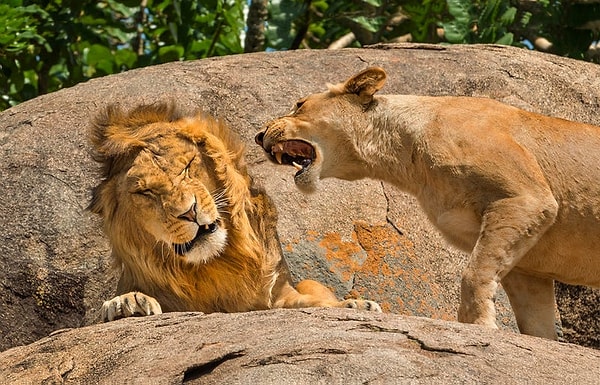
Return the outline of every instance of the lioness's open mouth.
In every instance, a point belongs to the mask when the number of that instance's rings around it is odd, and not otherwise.
[[[218,225],[217,221],[212,223],[199,226],[196,236],[190,241],[185,243],[179,244],[173,244],[173,247],[176,253],[180,255],[184,255],[188,253],[198,241],[200,241],[205,235],[214,233],[218,229]]]
[[[295,176],[297,176],[304,172],[312,163],[315,158],[315,151],[312,145],[302,140],[291,140],[277,143],[271,147],[271,156],[280,164],[292,165],[298,170]]]

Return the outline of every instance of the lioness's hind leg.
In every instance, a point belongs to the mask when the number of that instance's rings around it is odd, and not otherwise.
[[[541,236],[553,224],[557,211],[557,203],[551,195],[540,196],[524,195],[500,200],[492,203],[484,213],[480,235],[470,257],[469,263],[463,273],[461,285],[461,302],[458,316],[460,322],[479,324],[494,328],[498,328],[495,322],[495,309],[493,299],[496,292],[498,281],[504,276],[518,263],[525,253],[535,245]]]
[[[138,315],[143,316],[157,314],[162,314],[162,310],[160,305],[156,299],[139,292],[131,292],[117,296],[103,303],[101,310],[101,318],[103,322],[112,321],[116,319]]]
[[[504,277],[501,282],[509,298],[520,332],[524,334],[532,335],[557,340],[557,335],[555,325],[555,305],[554,284],[552,279],[541,278],[520,273],[513,270]]]

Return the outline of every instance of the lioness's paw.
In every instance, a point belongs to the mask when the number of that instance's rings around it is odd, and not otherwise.
[[[157,314],[162,314],[162,310],[160,305],[156,299],[139,292],[131,292],[116,297],[103,303],[101,310],[101,318],[103,322],[112,321],[116,319],[138,315],[143,316]]]
[[[376,312],[382,312],[380,305],[376,302],[368,300],[349,299],[341,302],[342,307],[358,309],[359,310],[364,310]]]

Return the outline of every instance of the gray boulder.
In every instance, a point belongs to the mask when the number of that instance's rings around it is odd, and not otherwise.
[[[98,310],[103,301],[113,295],[117,279],[110,269],[110,250],[97,218],[86,211],[91,189],[97,182],[97,168],[88,154],[87,133],[90,118],[109,103],[117,102],[126,107],[170,98],[188,107],[200,107],[229,124],[247,142],[250,170],[259,184],[264,185],[281,212],[278,227],[284,251],[295,278],[312,278],[327,283],[340,296],[358,296],[379,301],[387,312],[449,320],[456,320],[460,274],[467,256],[448,247],[428,222],[413,199],[377,181],[346,182],[326,179],[318,195],[302,195],[293,184],[293,170],[271,165],[253,142],[253,135],[265,121],[287,112],[297,98],[324,89],[326,82],[338,82],[369,65],[379,65],[388,71],[389,80],[382,93],[487,96],[531,111],[600,125],[600,66],[511,47],[491,46],[435,46],[408,44],[333,51],[302,51],[252,54],[165,64],[97,79],[18,105],[0,114],[0,279],[0,350],[31,343],[58,329],[90,325],[98,321]],[[557,290],[566,341],[600,347],[598,305],[600,290],[559,285]],[[499,324],[505,329],[516,330],[507,300],[501,292],[497,301]]]
[[[423,318],[361,312],[344,309],[308,309],[304,310],[282,310],[227,314],[173,313],[141,318],[131,318],[100,325],[62,331],[27,346],[13,348],[0,354],[0,378],[10,384],[232,384],[349,384],[561,384],[596,384],[600,351],[583,347],[469,325]]]

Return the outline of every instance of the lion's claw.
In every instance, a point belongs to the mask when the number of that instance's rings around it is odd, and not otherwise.
[[[157,314],[162,314],[162,310],[160,305],[156,299],[139,292],[130,292],[113,298],[110,300],[104,302],[101,309],[101,318],[103,322],[112,321],[116,319],[128,317],[137,315],[142,316]]]

